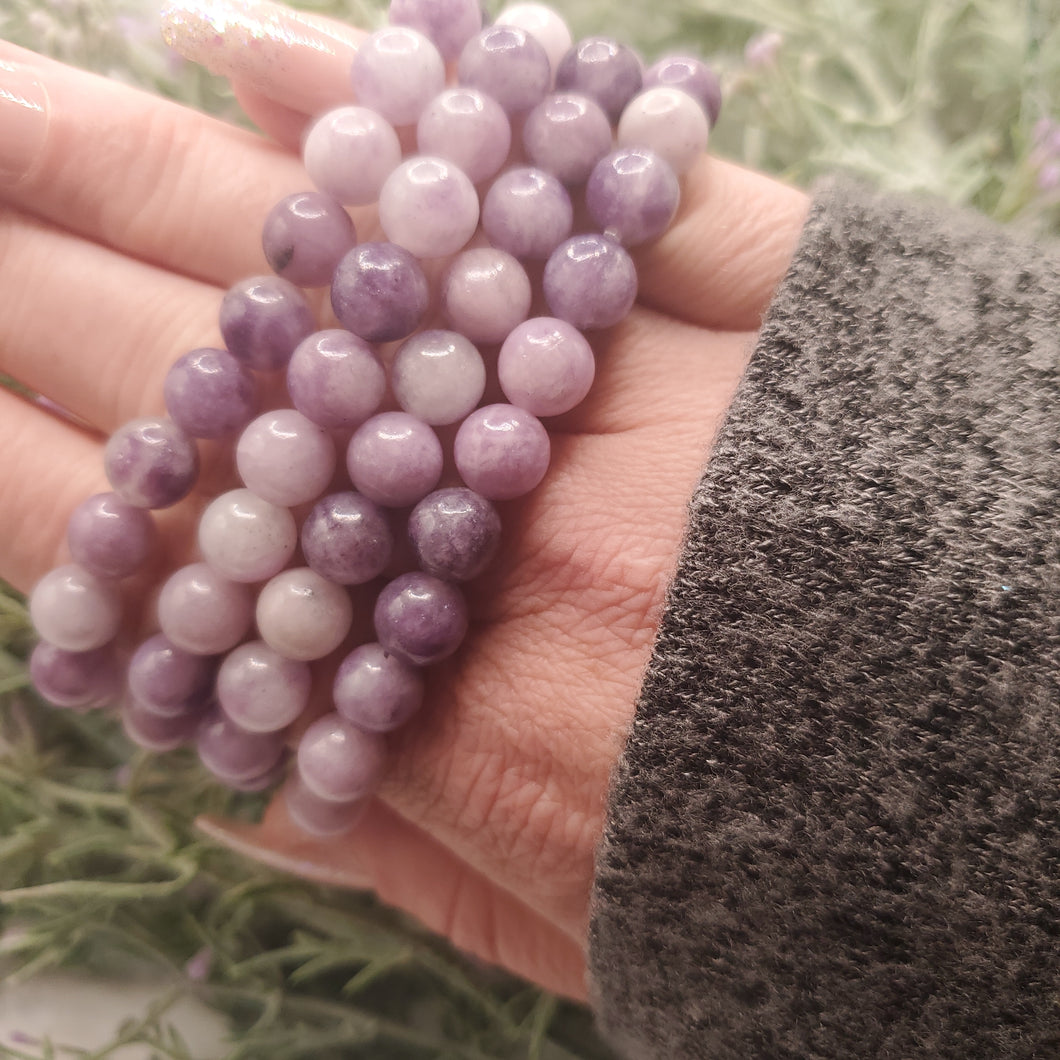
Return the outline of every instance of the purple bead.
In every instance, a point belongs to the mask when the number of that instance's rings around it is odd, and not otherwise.
[[[556,91],[571,91],[589,96],[598,102],[612,122],[616,121],[626,105],[641,88],[643,75],[641,63],[634,50],[611,39],[597,36],[583,39],[570,50],[560,63],[556,73]]]
[[[282,657],[262,641],[252,641],[236,647],[224,658],[217,676],[217,701],[227,717],[240,728],[248,732],[269,733],[283,730],[300,716],[308,703],[311,686],[311,673],[307,663]]]
[[[343,329],[329,329],[312,334],[296,348],[287,369],[287,388],[293,404],[305,416],[323,428],[355,428],[376,412],[386,392],[386,373],[375,352],[364,340]]]
[[[549,95],[529,113],[523,127],[523,143],[529,158],[537,167],[551,173],[565,184],[576,185],[585,182],[597,162],[611,150],[612,131],[609,119],[598,103],[589,97],[574,92]]]
[[[295,409],[285,408],[268,412],[252,421],[242,433],[236,447],[236,465],[244,484],[259,497],[277,506],[292,507],[314,501],[325,491],[334,473],[336,458],[334,441],[327,432]]]
[[[605,234],[627,246],[638,245],[656,238],[666,230],[675,215],[680,199],[679,181],[671,166],[648,148],[626,147],[613,152],[598,163],[591,174],[586,189],[586,205],[593,219]]]
[[[354,487],[369,498],[388,507],[400,507],[414,503],[431,491],[437,484],[442,472],[443,456],[441,445],[435,432],[422,421],[404,412],[386,412],[373,417],[360,427],[351,438],[347,453],[347,465]]]
[[[275,205],[267,216],[263,228],[263,249],[270,267],[282,278],[300,287],[321,287],[329,284],[338,261],[356,242],[356,232],[352,221],[340,203],[330,196],[317,192],[301,192],[288,196]]]
[[[109,438],[104,451],[104,465],[108,480],[121,499],[136,507],[154,509],[170,507],[185,497],[195,485],[199,469],[198,452],[194,442],[172,420],[145,416],[123,425]]]
[[[389,6],[388,17],[391,24],[406,26],[416,30],[433,42],[445,60],[452,60],[457,58],[465,44],[481,30],[483,14],[479,0],[392,0]]]
[[[524,30],[508,25],[494,25],[484,30],[467,42],[460,54],[457,70],[459,83],[478,89],[497,101],[509,115],[522,114],[534,107],[550,89],[551,69],[548,56],[541,44]]]
[[[193,712],[167,717],[150,711],[133,699],[129,699],[123,704],[122,713],[123,728],[128,738],[138,746],[157,753],[171,751],[190,743],[194,740],[201,723],[201,716]]]
[[[386,177],[401,162],[401,144],[392,126],[374,111],[366,107],[344,106],[326,113],[313,124],[306,136],[303,148],[304,163],[311,180],[320,191],[344,205],[366,205],[375,202]]]
[[[130,661],[128,671],[128,685],[130,693],[144,710],[166,717],[173,717],[190,713],[201,713],[212,696],[216,666],[212,658],[187,652],[178,648],[162,634],[155,634],[139,646]]]
[[[421,115],[417,127],[417,146],[421,154],[443,158],[454,163],[476,184],[494,176],[504,164],[511,146],[511,129],[507,115],[495,100],[473,88],[458,87],[445,90],[431,102]]]
[[[102,647],[117,634],[121,621],[121,598],[115,586],[109,580],[102,580],[76,564],[67,564],[51,570],[37,582],[29,598],[30,617],[41,638],[64,650],[71,652],[87,652]]]
[[[413,29],[403,26],[389,26],[372,33],[359,44],[351,66],[351,81],[358,103],[377,112],[395,127],[414,123],[427,103],[443,89],[445,80],[444,62],[438,50],[427,37]]]
[[[447,425],[463,419],[478,403],[484,391],[486,380],[486,369],[479,351],[463,334],[448,330],[432,329],[414,334],[401,345],[391,364],[391,385],[397,401],[405,411],[431,425]]]
[[[252,733],[239,727],[220,711],[216,710],[201,721],[196,738],[196,745],[200,759],[209,771],[223,781],[244,781],[260,776],[272,769],[284,753],[284,732]]]
[[[134,573],[146,561],[155,540],[155,529],[151,516],[143,508],[131,506],[114,493],[95,494],[81,503],[72,513],[67,530],[67,541],[73,561],[98,577],[108,579],[121,579]]]
[[[220,311],[220,328],[228,351],[251,368],[261,371],[272,371],[284,368],[294,349],[315,327],[312,313],[301,291],[288,281],[276,276],[258,276],[241,281],[230,288],[223,298]]]
[[[429,287],[421,266],[409,251],[392,243],[365,243],[356,247],[341,260],[336,270],[331,289],[332,306],[340,322],[354,334],[369,342],[384,342],[404,338],[418,327],[429,305]]]
[[[494,404],[474,411],[461,425],[454,442],[454,458],[459,472],[467,486],[491,500],[506,500],[522,496],[536,487],[544,477],[550,458],[550,446],[548,434],[538,419],[527,411],[508,404]]]
[[[390,560],[393,544],[389,523],[383,511],[372,501],[359,493],[349,491],[325,496],[314,507],[306,518],[301,530],[301,546],[307,565],[330,581],[343,585],[362,584],[381,574]]]
[[[318,719],[307,728],[299,743],[296,757],[299,777],[309,790],[319,798],[339,802],[350,802],[371,795],[377,787],[382,774],[385,757],[385,744],[382,737],[356,728],[334,711]]]
[[[544,295],[552,314],[583,330],[611,327],[623,320],[632,307],[637,293],[637,279],[635,267],[629,255],[621,246],[602,235],[590,234],[573,237],[558,247],[546,263],[543,278]]]
[[[477,577],[488,565],[494,556],[500,543],[501,523],[499,515],[491,502],[471,489],[452,487],[435,491],[418,503],[409,516],[408,532],[422,570],[445,580],[464,581]]]
[[[670,55],[659,60],[646,71],[643,81],[643,88],[662,86],[680,88],[698,101],[706,113],[711,126],[716,125],[722,105],[722,92],[718,76],[698,58],[684,55]]]
[[[177,360],[167,374],[164,384],[164,399],[171,419],[192,438],[220,438],[238,431],[252,418],[256,404],[255,386],[253,377],[247,367],[224,349],[200,348],[187,353]]]
[[[352,829],[362,815],[367,805],[367,800],[355,800],[346,802],[323,799],[312,792],[295,772],[287,781],[282,790],[284,805],[291,820],[300,831],[317,838],[327,838],[345,834]]]
[[[39,641],[29,659],[29,675],[39,695],[55,706],[79,710],[107,705],[117,694],[120,683],[119,672],[112,652],[107,647],[83,652],[69,652],[45,641]]]
[[[542,44],[548,56],[553,74],[562,59],[573,43],[570,31],[563,19],[555,10],[543,4],[534,2],[518,2],[504,7],[495,20],[497,24],[517,26],[529,33]]]
[[[252,598],[246,586],[224,578],[204,563],[194,563],[178,569],[167,580],[160,593],[157,607],[160,628],[169,640],[184,651],[205,655],[220,654],[230,649],[242,640],[250,626],[253,613]]]
[[[505,171],[493,182],[484,199],[481,216],[482,226],[492,245],[518,258],[546,259],[570,233],[573,221],[573,208],[568,192],[557,178],[542,170],[528,167],[517,167]]]
[[[398,576],[381,590],[376,602],[374,620],[377,638],[385,650],[398,653],[416,665],[428,665],[444,659],[457,650],[467,630],[468,620],[466,604],[463,595],[455,586],[420,570]]]
[[[571,325],[557,318],[537,317],[517,326],[503,343],[498,359],[497,370],[501,388],[510,402],[538,416],[560,415],[575,407],[589,392],[595,375],[595,361],[591,347],[582,334]]]
[[[359,646],[344,659],[338,669],[333,686],[333,701],[337,712],[357,728],[371,732],[388,732],[402,725],[421,708],[424,692],[424,680],[419,668],[400,656],[386,651],[381,644],[374,642]]]

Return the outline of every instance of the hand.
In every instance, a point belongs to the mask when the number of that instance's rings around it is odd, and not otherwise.
[[[686,178],[679,219],[662,239],[636,256],[642,282],[638,304],[623,325],[596,337],[598,379],[588,401],[554,426],[552,467],[544,483],[524,501],[505,506],[503,552],[469,595],[473,626],[463,649],[429,674],[429,701],[420,716],[394,736],[386,785],[353,834],[338,841],[314,841],[295,831],[277,800],[259,827],[208,820],[203,827],[255,856],[314,878],[372,889],[473,953],[573,997],[584,997],[585,945],[594,848],[601,833],[609,773],[620,751],[684,527],[685,506],[748,356],[761,315],[789,261],[806,211],[805,196],[768,179],[706,156]],[[221,344],[215,318],[222,291],[238,278],[267,271],[259,244],[260,223],[275,200],[309,185],[292,147],[309,115],[348,99],[345,79],[355,32],[301,16],[299,40],[278,64],[268,48],[242,49],[235,33],[211,56],[212,65],[231,75],[244,106],[282,147],[193,112],[0,43],[0,84],[47,91],[49,122],[39,121],[40,147],[15,183],[0,184],[0,369],[74,412],[101,434],[81,430],[0,389],[0,450],[10,455],[0,487],[0,575],[23,590],[64,558],[65,522],[77,502],[104,488],[100,437],[134,416],[163,411],[162,380],[171,361],[194,346]],[[227,473],[220,459],[198,495],[162,520],[166,565],[183,562],[194,516]],[[0,173],[11,150],[12,104],[0,102]],[[370,216],[356,216],[361,237],[372,231]],[[266,6],[266,19],[294,18]]]

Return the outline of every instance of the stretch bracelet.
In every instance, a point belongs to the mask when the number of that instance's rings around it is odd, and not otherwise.
[[[595,373],[595,355],[585,333],[613,327],[627,315],[637,295],[636,270],[627,249],[661,236],[678,210],[681,177],[704,150],[721,102],[716,76],[696,57],[668,56],[646,70],[634,50],[603,36],[573,42],[560,15],[539,3],[515,3],[484,28],[479,0],[392,0],[388,26],[364,39],[352,64],[351,103],[319,117],[305,136],[303,160],[314,189],[286,197],[264,219],[263,250],[274,275],[249,277],[226,292],[218,315],[225,348],[194,349],[176,360],[163,384],[167,416],[138,418],[113,433],[103,457],[112,492],[91,496],[74,511],[66,533],[71,562],[47,573],[32,591],[29,610],[40,637],[29,666],[39,695],[59,707],[83,711],[120,702],[125,730],[135,744],[159,752],[194,743],[204,766],[232,788],[257,791],[283,780],[288,813],[300,828],[320,836],[349,829],[382,776],[386,733],[414,718],[425,697],[425,669],[457,652],[469,625],[462,585],[480,575],[499,550],[503,504],[535,489],[546,474],[551,448],[543,421],[570,411],[587,396]],[[199,475],[198,439],[235,440],[234,459],[242,485],[214,498],[198,517],[198,560],[173,572],[157,591],[157,632],[136,646],[121,644],[121,581],[146,569],[156,542],[152,511],[185,502]],[[308,722],[289,764],[290,727],[305,723],[317,661],[335,655],[331,712]],[[385,240],[359,242],[347,207],[376,204]],[[328,287],[333,317],[322,330],[303,290]],[[358,644],[351,628],[372,591],[374,639]],[[287,406],[259,412],[261,394],[282,376]]]

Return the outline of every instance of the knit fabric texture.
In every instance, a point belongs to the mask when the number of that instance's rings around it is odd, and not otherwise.
[[[625,752],[615,776],[594,893],[590,966],[602,1029],[631,1060],[856,1060],[1060,1058],[1060,357],[1060,259],[973,218],[839,184],[822,190],[691,506],[689,530]]]

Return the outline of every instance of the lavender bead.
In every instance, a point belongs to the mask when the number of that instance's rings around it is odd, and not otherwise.
[[[625,147],[613,152],[596,165],[586,186],[586,204],[592,218],[605,234],[627,246],[639,245],[656,238],[667,229],[675,214],[680,200],[680,188],[678,179],[671,166],[651,150],[640,147]]]
[[[218,709],[203,719],[197,731],[196,746],[200,759],[209,771],[223,781],[246,781],[268,772],[280,759],[284,750],[284,737],[282,732],[255,733],[242,729]]]
[[[130,661],[128,669],[128,687],[132,696],[144,710],[165,717],[174,717],[191,713],[201,713],[211,698],[216,667],[213,658],[181,650],[162,634],[155,634],[139,646]]]
[[[330,712],[309,726],[300,740],[296,758],[299,778],[308,789],[319,798],[339,802],[351,802],[372,794],[377,787],[382,774],[385,757],[385,745],[381,736],[356,729],[335,712]]]
[[[319,192],[301,192],[286,197],[274,206],[264,221],[262,242],[266,260],[277,275],[300,287],[321,287],[329,284],[338,261],[356,242],[356,232],[352,221],[337,199]]]
[[[503,9],[495,20],[496,24],[515,26],[526,31],[542,45],[548,56],[553,77],[560,62],[572,45],[571,33],[561,16],[551,8],[539,3],[528,2],[513,4]]]
[[[554,175],[566,185],[577,185],[587,180],[595,164],[610,151],[612,143],[612,130],[608,117],[596,101],[587,96],[574,93],[561,93],[548,96],[529,113],[523,127],[523,144],[529,159],[538,167]]]
[[[384,342],[404,338],[418,327],[429,305],[429,287],[421,266],[409,251],[392,243],[364,243],[355,248],[340,261],[333,279],[331,297],[333,309],[340,322],[353,333],[368,342]]]
[[[304,416],[324,428],[355,428],[376,412],[386,392],[386,373],[375,352],[364,340],[343,329],[329,329],[312,334],[296,348],[287,369],[287,388],[293,404]]]
[[[535,488],[544,477],[550,458],[550,445],[548,435],[538,419],[530,413],[511,405],[495,404],[474,411],[461,425],[454,442],[454,458],[460,475],[469,487],[490,500],[506,500],[521,496]]]
[[[109,438],[104,451],[104,465],[107,477],[115,492],[127,503],[136,507],[154,509],[170,507],[185,497],[194,486],[199,470],[198,452],[194,442],[172,421],[164,418],[144,417],[126,423]]]
[[[449,266],[442,283],[442,305],[452,327],[474,342],[489,344],[502,342],[512,328],[525,319],[529,311],[532,298],[531,284],[526,272],[514,256],[503,250],[490,247],[470,249],[457,256]],[[470,411],[470,407],[454,419]]]
[[[705,150],[709,135],[709,124],[705,112],[693,98],[679,88],[655,87],[646,90],[633,99],[625,109],[618,124],[617,138],[620,145],[630,147],[644,147],[650,149],[667,161],[678,175],[687,172]]]
[[[367,497],[355,492],[348,491],[323,497],[313,508],[304,522],[301,533],[302,551],[308,566],[331,582],[342,585],[362,584],[381,574],[389,563],[393,547],[393,541],[389,523],[383,511]]]
[[[261,371],[273,371],[284,367],[298,343],[314,330],[313,315],[301,291],[288,281],[276,276],[259,276],[241,281],[230,288],[223,298],[220,311],[220,328],[229,352],[251,368]]]
[[[77,564],[67,564],[51,570],[38,581],[30,596],[29,611],[33,625],[42,639],[67,652],[87,652],[102,647],[117,634],[121,620],[121,600],[117,589],[108,581],[101,580]]]
[[[323,799],[313,793],[295,772],[287,781],[282,790],[284,806],[291,821],[300,831],[316,838],[329,838],[345,834],[353,828],[364,813],[368,800],[361,799],[345,802]]]
[[[482,210],[482,227],[493,246],[506,251],[517,258],[545,259],[570,235],[573,221],[573,208],[569,194],[558,179],[542,170],[529,167],[517,167],[505,171],[493,182],[484,199]]]
[[[81,503],[72,513],[67,530],[68,547],[73,561],[100,579],[122,579],[134,573],[146,562],[155,540],[155,529],[151,516],[142,508],[131,506],[114,493],[95,494]]]
[[[288,749],[285,747],[277,761],[269,769],[248,778],[237,780],[230,778],[226,778],[222,781],[226,786],[235,791],[249,793],[263,792],[272,789],[287,777]]]
[[[486,381],[486,369],[479,351],[466,337],[454,331],[430,330],[417,333],[405,341],[397,352],[391,366],[391,384],[397,401],[406,412],[430,425],[438,426],[457,422],[475,408],[482,396]]]
[[[460,486],[434,491],[415,506],[409,517],[408,532],[422,570],[445,580],[464,581],[475,578],[489,565],[500,543],[501,521],[495,507],[484,497],[472,490]]]
[[[716,74],[698,58],[684,55],[671,55],[658,60],[645,73],[643,83],[645,89],[660,86],[682,89],[699,102],[706,113],[711,128],[717,123],[722,104],[722,95],[720,83]]]
[[[359,103],[376,111],[394,126],[402,126],[414,123],[427,103],[443,89],[445,80],[444,62],[437,48],[423,34],[404,26],[391,26],[372,33],[359,45],[351,67],[351,81]]]
[[[421,708],[424,694],[424,681],[420,669],[400,656],[386,651],[381,644],[374,642],[359,646],[342,661],[336,674],[333,687],[333,701],[337,712],[355,727],[368,732],[388,732],[404,724]]]
[[[344,106],[326,113],[313,124],[306,137],[303,149],[303,161],[310,178],[318,189],[338,202],[350,206],[374,203],[387,176],[401,162],[401,146],[394,128],[378,113],[364,106]]]
[[[410,159],[394,170],[383,186],[379,202],[379,219],[387,238],[420,258],[440,257],[454,253],[462,248],[474,234],[479,218],[479,201],[472,182],[458,167],[444,159],[421,156]]]
[[[164,384],[164,398],[170,417],[189,436],[197,438],[221,438],[240,430],[253,416],[256,400],[254,379],[248,368],[224,349],[200,348],[191,351],[177,360],[167,374]]]
[[[576,92],[589,96],[598,102],[613,123],[618,118],[627,104],[642,87],[642,68],[639,58],[633,50],[609,38],[596,36],[583,39],[567,52],[556,71],[556,90]]]
[[[159,624],[163,633],[175,646],[193,654],[212,655],[226,652],[242,640],[250,626],[253,610],[252,599],[247,587],[224,578],[204,563],[196,563],[181,568],[172,574],[162,588],[157,604]]]
[[[121,714],[124,731],[129,739],[139,747],[158,753],[175,750],[193,741],[201,723],[201,716],[193,712],[167,717],[150,711],[131,698],[123,705]]]
[[[622,247],[602,235],[589,234],[573,237],[555,250],[546,264],[543,277],[543,288],[546,301],[553,315],[562,319],[580,329],[591,329],[611,327],[621,321],[631,309],[637,293],[636,271],[631,258]]]
[[[245,732],[270,733],[284,729],[300,716],[308,703],[311,686],[311,674],[307,663],[283,658],[262,641],[252,641],[237,647],[226,656],[217,674],[217,701],[227,717]]]
[[[590,345],[577,329],[559,318],[539,317],[528,321],[514,329],[503,344],[498,359],[498,376],[502,390],[511,403],[538,416],[559,415],[575,407],[589,392],[595,375],[595,361]]]
[[[476,89],[456,87],[444,91],[430,103],[420,116],[417,126],[417,146],[421,154],[450,160],[476,184],[494,176],[506,161],[511,145],[511,129],[507,115],[496,101]]]
[[[478,89],[497,101],[509,116],[522,114],[534,107],[547,93],[551,84],[551,69],[547,54],[541,44],[524,30],[511,25],[495,25],[486,29],[467,42],[460,55],[457,68],[458,83]]]
[[[353,483],[357,490],[378,503],[390,507],[400,507],[414,503],[431,491],[438,483],[443,468],[443,455],[441,445],[434,431],[422,421],[404,412],[386,412],[371,418],[356,431],[350,441],[347,453],[347,466]]]
[[[398,576],[381,590],[376,602],[374,620],[378,641],[387,651],[397,653],[417,665],[429,665],[444,659],[457,650],[467,630],[468,620],[466,603],[458,587],[421,571],[415,571]]]
[[[478,0],[392,0],[388,12],[390,24],[406,26],[416,30],[431,40],[445,60],[449,61],[457,58],[464,46],[482,27],[483,12]]]
[[[261,591],[257,602],[256,619],[261,639],[278,654],[293,660],[310,661],[324,657],[336,649],[346,637],[352,623],[352,605],[348,592],[308,568],[295,568],[281,573],[269,581]]]
[[[236,464],[244,484],[259,497],[281,507],[292,507],[316,500],[326,489],[334,472],[336,459],[334,443],[327,432],[295,409],[280,409],[263,414],[250,423],[242,433],[236,447]]]
[[[259,582],[271,577],[283,569],[295,550],[298,536],[294,518],[286,508],[272,504],[248,489],[237,489],[218,496],[203,512],[198,526],[198,544],[204,559],[219,575],[236,582]]]
[[[38,694],[53,705],[67,709],[83,710],[106,705],[117,693],[120,682],[118,669],[112,652],[106,648],[80,652],[68,651],[42,640],[34,648],[29,661],[29,675]]]

